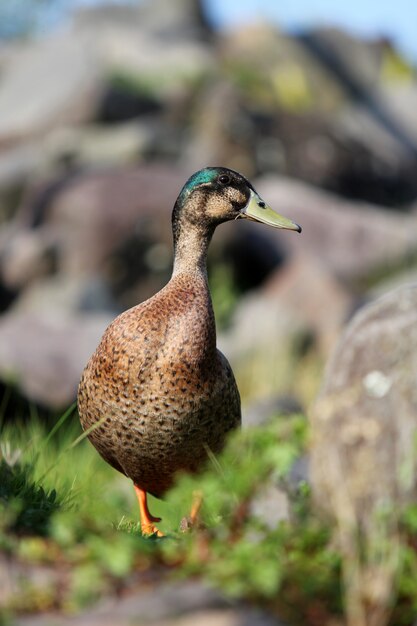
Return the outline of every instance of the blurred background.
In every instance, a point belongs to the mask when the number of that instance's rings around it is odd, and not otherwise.
[[[271,230],[260,225],[237,222],[219,227],[210,250],[209,273],[218,326],[219,344],[232,363],[242,395],[246,421],[259,421],[273,410],[307,409],[318,390],[325,362],[350,317],[358,307],[397,284],[417,277],[417,37],[417,5],[409,0],[386,4],[354,0],[342,6],[325,0],[278,3],[271,1],[169,0],[104,2],[87,0],[1,0],[0,9],[0,369],[3,415],[27,414],[30,407],[55,415],[74,401],[80,373],[109,321],[118,313],[152,295],[169,279],[172,261],[170,214],[177,195],[188,175],[207,165],[226,165],[246,175],[268,203],[303,226],[302,235]]]

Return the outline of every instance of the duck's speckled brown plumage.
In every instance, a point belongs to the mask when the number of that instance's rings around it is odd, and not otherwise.
[[[275,214],[258,196],[249,182],[238,173],[222,168],[206,168],[192,176],[181,191],[174,208],[172,219],[174,242],[174,270],[170,281],[156,296],[118,316],[106,331],[101,342],[86,367],[79,386],[78,405],[83,429],[90,429],[88,437],[106,461],[133,480],[137,487],[144,529],[155,530],[142,492],[161,496],[171,485],[177,471],[195,472],[210,452],[219,452],[229,431],[240,424],[240,399],[232,371],[226,359],[217,349],[214,317],[206,274],[206,254],[214,229],[222,222],[240,217],[247,217],[279,227],[301,230],[296,224]]]
[[[173,278],[166,287],[152,298],[120,315],[108,328],[96,352],[85,369],[79,388],[79,404],[82,423],[85,430],[102,419],[101,424],[89,434],[89,438],[106,461],[128,476],[144,490],[159,497],[171,485],[175,472],[182,470],[191,472],[197,470],[209,449],[217,453],[223,444],[227,432],[240,423],[240,406],[239,395],[232,371],[224,356],[216,348],[214,317],[205,276],[182,274]]]

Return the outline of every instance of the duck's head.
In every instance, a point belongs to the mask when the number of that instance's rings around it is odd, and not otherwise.
[[[276,213],[271,207],[264,202],[247,179],[236,171],[222,167],[208,167],[197,172],[188,179],[180,193],[174,208],[173,217],[173,223],[174,233],[180,229],[180,222],[184,221],[212,231],[219,224],[226,221],[242,218],[264,223],[273,227],[301,232],[301,227],[289,219]]]

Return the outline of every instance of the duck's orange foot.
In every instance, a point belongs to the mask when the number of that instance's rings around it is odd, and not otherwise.
[[[141,527],[142,535],[147,536],[155,535],[158,537],[165,537],[164,533],[153,524],[151,523],[141,523]],[[155,522],[156,521],[160,521],[160,518],[156,518]]]
[[[200,526],[199,514],[201,507],[203,498],[201,491],[195,491],[193,494],[193,500],[191,508],[190,515],[183,518],[180,523],[180,532],[187,532],[193,528]]]
[[[161,518],[153,516],[149,511],[147,504],[147,493],[135,484],[134,485],[135,491],[138,499],[140,511],[141,529],[143,535],[155,535],[159,537],[165,536],[154,524],[154,522],[160,522]]]

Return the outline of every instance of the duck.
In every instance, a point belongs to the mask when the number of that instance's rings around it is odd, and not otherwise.
[[[97,348],[85,367],[78,387],[78,410],[82,427],[92,444],[107,463],[132,480],[139,504],[141,532],[145,535],[163,535],[156,525],[161,519],[150,514],[147,497],[149,493],[160,499],[173,484],[176,476],[182,472],[197,473],[211,455],[216,455],[222,450],[229,433],[241,425],[241,406],[239,392],[231,366],[224,355],[217,349],[215,320],[207,275],[207,250],[216,227],[226,221],[245,219],[262,223],[275,228],[301,232],[301,226],[277,213],[262,199],[248,180],[236,171],[223,167],[207,167],[193,174],[185,183],[173,207],[172,224],[174,255],[172,275],[168,283],[157,293],[147,300],[120,314],[107,328]]]

